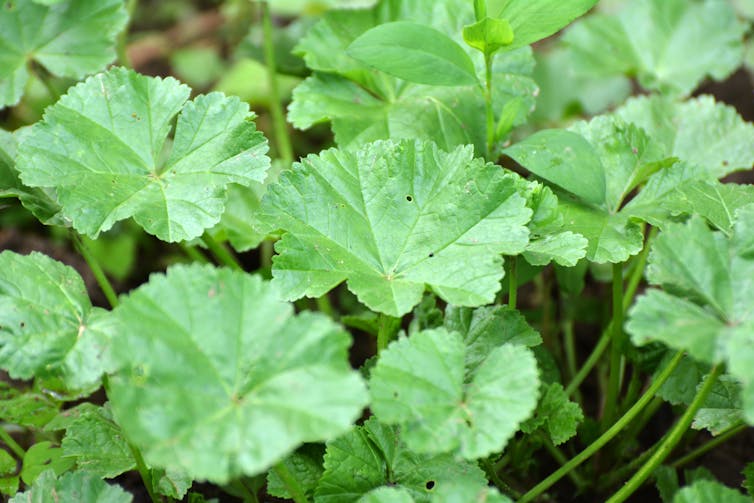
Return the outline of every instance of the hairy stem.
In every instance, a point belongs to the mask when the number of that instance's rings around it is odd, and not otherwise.
[[[674,427],[664,439],[652,456],[634,475],[626,484],[609,499],[606,503],[621,503],[634,493],[672,451],[691,424],[696,413],[703,404],[710,392],[718,376],[722,373],[723,365],[719,364],[714,366],[689,406]]]
[[[621,385],[621,364],[623,344],[623,263],[612,264],[612,322],[611,344],[610,363],[607,393],[603,417],[603,425],[607,425],[611,424],[617,412],[617,403]]]
[[[265,63],[268,71],[269,85],[270,111],[272,118],[273,126],[275,133],[275,138],[278,154],[285,167],[289,167],[293,161],[293,151],[280,99],[273,33],[273,28],[268,1],[261,1],[264,54]]]
[[[25,451],[13,438],[5,429],[4,427],[0,425],[0,441],[6,444],[6,445],[19,459],[23,459],[26,453]]]
[[[545,491],[559,480],[585,461],[611,440],[632,421],[651,400],[655,394],[682,360],[684,351],[679,351],[675,356],[660,373],[656,379],[634,405],[606,431],[595,441],[564,465],[524,494],[518,503],[525,503],[531,501]]]
[[[243,269],[231,252],[222,244],[217,242],[208,231],[202,235],[202,239],[213,255],[219,263],[234,270],[243,271]]]
[[[73,241],[75,246],[88,265],[102,291],[111,307],[115,308],[118,304],[118,298],[113,287],[97,260],[83,241],[78,233],[72,232]]]
[[[281,462],[274,466],[272,469],[281,480],[295,503],[308,503],[308,499],[305,494],[304,490],[298,481],[288,469],[283,462]]]

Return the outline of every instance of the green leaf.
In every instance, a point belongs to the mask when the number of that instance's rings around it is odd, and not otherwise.
[[[741,387],[738,380],[728,375],[722,375],[715,383],[707,399],[697,412],[692,423],[692,428],[699,430],[706,429],[715,436],[740,423],[743,419],[741,396]]]
[[[754,462],[749,462],[741,473],[745,476],[742,485],[746,490],[750,496],[754,494]]]
[[[100,407],[89,403],[84,403],[71,409],[64,411],[59,419],[47,425],[46,430],[66,429],[61,445],[64,457],[75,461],[78,470],[89,472],[101,478],[112,478],[135,468],[135,462],[128,444],[120,428],[113,420],[109,406]]]
[[[711,1],[691,2],[684,0],[637,0],[626,3],[624,8],[614,16],[593,15],[574,25],[563,37],[573,54],[576,71],[599,76],[620,74],[636,75],[644,88],[677,95],[689,95],[707,75],[721,81],[740,65],[742,58],[742,39],[746,26],[736,19],[735,13],[728,2]]]
[[[673,499],[673,503],[717,503],[721,502],[732,503],[745,503],[751,501],[738,491],[723,485],[717,482],[706,480],[701,480],[679,490]]]
[[[670,224],[657,236],[650,254],[647,276],[650,283],[664,287],[665,291],[652,289],[638,299],[631,311],[626,328],[637,345],[658,340],[673,348],[686,350],[693,358],[708,364],[726,363],[729,373],[742,383],[743,412],[747,421],[754,422],[754,352],[751,348],[754,331],[754,318],[751,311],[751,293],[754,289],[754,261],[748,246],[754,239],[754,230],[750,223],[754,218],[754,204],[738,210],[732,238],[710,230],[700,218],[695,217],[685,224]]]
[[[0,417],[3,421],[21,426],[32,427],[42,427],[57,415],[60,406],[59,402],[51,398],[48,394],[33,390],[26,390],[22,391],[3,382],[0,386]]]
[[[690,404],[695,396],[698,386],[704,376],[708,373],[709,367],[698,362],[688,356],[684,356],[680,363],[673,371],[670,376],[660,388],[657,394],[664,400],[674,405]],[[657,368],[660,369],[665,367],[672,357],[672,353],[668,352],[661,363]]]
[[[125,69],[115,68],[99,74],[74,87],[53,106],[47,109],[43,121],[35,124],[19,146],[17,168],[24,183],[36,187],[54,187],[64,215],[78,231],[94,238],[120,220],[131,217],[148,232],[163,240],[173,242],[194,238],[219,221],[223,211],[227,184],[232,183],[247,185],[254,181],[261,182],[269,165],[266,140],[255,128],[253,117],[246,104],[218,93],[200,96],[187,103],[190,89],[171,78],[162,79],[147,77]],[[178,114],[174,138],[168,154],[163,153],[171,123]]]
[[[59,475],[71,469],[75,464],[73,460],[64,457],[63,450],[57,447],[53,447],[51,442],[47,441],[34,443],[26,452],[23,459],[22,469],[20,476],[24,483],[28,485],[33,484],[42,473],[50,470],[54,472],[54,475]]]
[[[566,2],[559,0],[506,0],[502,9],[498,12],[497,17],[507,19],[513,31],[514,38],[511,49],[534,43],[555,33],[585,13],[596,4],[598,0],[570,0]]]
[[[540,428],[547,432],[554,445],[560,445],[576,435],[578,426],[584,419],[583,412],[577,403],[570,401],[561,384],[557,383],[552,383],[546,387],[538,405],[534,416],[522,424],[522,431],[529,434]]]
[[[18,491],[19,483],[19,478],[16,474],[17,470],[17,462],[15,458],[5,450],[0,450],[0,494],[4,495],[13,496]]]
[[[293,475],[309,498],[312,496],[317,485],[324,472],[323,461],[324,450],[321,444],[306,444],[293,453],[286,457],[282,462]],[[267,475],[267,492],[271,495],[280,498],[284,498],[291,499],[292,497],[282,480],[280,479],[275,470],[270,470]]]
[[[156,469],[152,468],[151,474],[154,491],[159,494],[175,499],[182,500],[193,483],[193,478],[187,475],[183,472],[179,470],[167,469]]]
[[[324,316],[308,312],[294,317],[292,306],[280,301],[276,291],[258,277],[223,269],[195,265],[171,267],[166,275],[153,275],[149,282],[128,295],[114,311],[119,335],[114,346],[120,368],[110,379],[109,396],[115,418],[131,442],[140,448],[149,465],[184,471],[192,477],[223,483],[240,474],[251,475],[263,472],[302,443],[326,440],[346,432],[368,400],[361,380],[347,362],[348,334]]]
[[[447,331],[461,333],[465,346],[465,367],[467,372],[473,371],[481,364],[494,349],[507,343],[530,347],[536,346],[542,343],[541,335],[529,325],[524,317],[519,311],[508,306],[489,306],[473,309],[449,305],[446,310],[444,324]]]
[[[47,470],[39,476],[30,489],[16,495],[9,503],[44,503],[50,501],[51,495],[55,495],[54,501],[58,502],[97,503],[132,503],[133,497],[118,486],[108,484],[96,476],[86,472],[68,472],[57,478],[54,470]]]
[[[422,331],[393,343],[381,355],[369,379],[373,413],[384,423],[401,425],[406,445],[418,452],[454,452],[466,459],[476,459],[501,450],[520,425],[533,411],[537,401],[539,381],[536,360],[528,349],[519,345],[507,344],[497,347],[473,370],[465,371],[466,347],[460,334],[442,329]]]
[[[114,44],[116,36],[129,20],[122,0],[71,0],[47,7],[28,1],[5,1],[0,10],[0,87],[0,108],[18,103],[29,77],[29,63],[33,61],[40,64],[53,75],[78,79],[102,69],[115,58]]]
[[[733,217],[738,209],[754,202],[754,186],[734,183],[723,184],[716,180],[705,180],[695,181],[691,180],[679,186],[666,200],[663,205],[673,213],[698,214],[702,216],[710,223],[727,234],[731,234],[734,223]]]
[[[467,480],[462,480],[454,483],[446,484],[438,489],[433,495],[431,501],[433,503],[468,502],[501,503],[513,503],[508,497],[501,494],[497,489],[486,484],[481,485]]]
[[[396,77],[415,83],[439,86],[473,85],[478,83],[473,62],[460,46],[446,35],[430,26],[406,21],[397,21],[376,26],[362,34],[349,45],[346,52],[351,57],[365,64]]]
[[[720,178],[734,171],[751,169],[754,164],[754,145],[751,139],[754,134],[754,125],[744,121],[733,107],[717,102],[710,96],[701,96],[685,101],[679,102],[659,96],[630,98],[625,105],[616,111],[616,115],[644,129],[649,136],[660,143],[664,148],[666,157],[673,156],[698,167],[710,176]]]
[[[289,119],[296,128],[306,129],[319,122],[331,121],[337,144],[343,148],[353,148],[378,139],[418,139],[435,141],[442,149],[449,150],[465,144],[473,144],[479,156],[486,151],[485,98],[479,86],[427,86],[399,80],[383,73],[379,74],[346,54],[346,48],[362,33],[383,23],[404,21],[428,25],[459,42],[458,38],[464,25],[475,22],[470,3],[464,0],[406,0],[399,2],[383,2],[368,10],[328,11],[300,42],[296,49],[315,73],[295,89],[289,111]],[[498,121],[503,114],[511,126],[522,124],[533,108],[537,89],[530,76],[535,65],[529,47],[497,55],[492,68],[493,108]],[[484,71],[483,55],[469,47],[466,51],[474,63],[477,75]],[[515,107],[505,106],[515,102]]]
[[[419,302],[427,286],[448,303],[473,306],[492,302],[503,275],[501,253],[516,255],[526,247],[529,232],[525,226],[532,214],[516,191],[517,177],[479,159],[474,159],[471,147],[460,147],[447,154],[430,143],[404,141],[399,143],[376,142],[353,152],[332,149],[308,157],[281,176],[279,184],[271,186],[263,202],[263,209],[286,233],[275,246],[279,254],[273,261],[273,279],[287,300],[303,296],[318,297],[347,279],[349,288],[370,309],[394,316],[402,316]]]
[[[14,378],[28,379],[34,376],[61,376],[72,390],[98,387],[101,375],[109,366],[107,351],[110,334],[106,310],[92,306],[82,279],[74,269],[39,253],[22,256],[10,251],[0,252],[0,366]]]
[[[511,44],[514,39],[514,34],[507,20],[485,17],[485,18],[473,24],[465,26],[463,30],[463,37],[465,42],[470,46],[482,52],[488,57],[501,48]]]
[[[402,488],[382,486],[373,490],[359,498],[356,503],[414,503],[415,500],[413,499],[408,491]]]
[[[351,502],[379,487],[390,485],[406,492],[417,502],[428,502],[434,493],[443,489],[445,485],[453,484],[459,481],[466,482],[478,487],[487,484],[483,472],[473,463],[461,461],[448,454],[438,454],[432,455],[417,453],[409,449],[399,435],[398,428],[385,425],[372,417],[362,426],[335,440],[328,442],[324,462],[325,472],[319,482],[315,495],[315,503],[341,503]]]

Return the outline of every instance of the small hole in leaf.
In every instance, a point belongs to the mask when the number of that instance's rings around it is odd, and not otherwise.
[[[432,252],[430,252],[428,256],[430,257],[428,258],[430,258],[434,257],[434,253]]]
[[[411,195],[407,195],[406,198],[407,201],[409,202],[413,202],[413,197]]]
[[[729,162],[727,160],[723,160],[722,162],[723,166],[728,166],[729,164]]]
[[[435,485],[435,481],[431,480],[426,482],[425,486],[427,490],[431,490],[433,489]]]
[[[25,322],[21,321],[20,323],[20,327],[23,328],[25,327]]]
[[[393,392],[393,397],[396,398],[399,396],[398,392],[396,391]]]

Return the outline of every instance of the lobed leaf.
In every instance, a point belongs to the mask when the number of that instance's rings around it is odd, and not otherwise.
[[[333,149],[308,157],[281,176],[280,183],[271,187],[262,203],[269,220],[287,232],[276,246],[278,254],[273,263],[273,280],[287,299],[320,296],[346,279],[349,287],[369,309],[395,316],[403,315],[419,302],[426,286],[449,303],[470,306],[491,303],[503,274],[501,253],[518,254],[526,247],[529,231],[525,226],[532,214],[516,191],[516,177],[481,159],[474,159],[471,147],[460,147],[447,154],[431,143],[415,141],[388,142],[371,143],[354,152]]]
[[[691,485],[683,488],[676,493],[673,499],[673,503],[716,503],[720,502],[733,503],[744,503],[751,500],[738,491],[728,487],[718,482],[709,480],[700,480],[695,482]]]
[[[393,343],[382,353],[370,376],[371,409],[382,422],[401,425],[404,440],[411,449],[426,453],[454,452],[464,459],[476,459],[501,450],[520,425],[533,411],[537,401],[539,382],[536,360],[530,350],[522,346],[507,344],[497,347],[473,370],[465,371],[466,347],[460,334],[441,329],[423,331]]]
[[[15,495],[8,503],[33,503],[50,501],[51,495],[55,497],[54,501],[66,502],[66,501],[82,503],[131,503],[134,497],[118,486],[108,484],[98,477],[90,473],[77,471],[62,474],[57,479],[54,470],[47,470],[40,475],[29,489]]]
[[[184,471],[188,476],[222,483],[242,474],[251,475],[263,472],[302,443],[327,440],[347,431],[366,403],[364,384],[347,362],[348,335],[326,317],[307,312],[293,318],[293,307],[279,300],[276,290],[261,279],[229,270],[196,265],[171,267],[166,275],[153,275],[148,283],[131,293],[114,311],[119,334],[114,350],[118,356],[119,370],[111,376],[109,396],[115,418],[131,442],[141,449],[147,462],[153,466]]]
[[[110,368],[107,351],[111,334],[106,311],[92,306],[82,279],[74,269],[40,253],[23,256],[10,251],[0,252],[0,366],[16,379],[60,375],[71,390],[98,388],[101,374]]]
[[[115,38],[127,23],[128,15],[123,2],[119,0],[71,0],[64,2],[47,1],[45,7],[42,2],[20,1],[5,1],[0,10],[0,108],[18,103],[29,78],[29,62],[38,63],[53,75],[78,79],[103,68],[115,58]]]
[[[554,445],[560,445],[576,435],[578,426],[584,419],[583,411],[577,403],[570,401],[561,383],[552,383],[545,387],[541,398],[533,417],[522,424],[522,431],[529,435],[538,429],[543,429],[548,435]]]
[[[187,103],[190,89],[171,78],[162,79],[143,76],[121,68],[113,68],[74,87],[54,105],[47,109],[43,120],[35,125],[19,145],[17,164],[23,183],[30,186],[55,188],[64,215],[78,231],[94,238],[120,220],[131,217],[148,232],[163,240],[173,242],[194,238],[219,221],[223,211],[227,184],[234,183],[248,185],[254,181],[262,182],[269,165],[266,140],[256,129],[247,105],[236,98],[228,98],[219,93],[200,96]],[[175,135],[168,155],[164,151],[171,125],[177,114]]]

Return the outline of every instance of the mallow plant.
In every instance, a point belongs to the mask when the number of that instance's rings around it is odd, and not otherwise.
[[[40,252],[0,252],[0,491],[13,502],[219,501],[390,502],[624,501],[638,490],[667,502],[745,502],[754,494],[754,466],[741,459],[743,490],[721,484],[708,470],[682,468],[754,424],[754,189],[729,178],[754,166],[754,127],[728,105],[694,92],[706,79],[722,80],[741,67],[752,11],[748,3],[719,0],[632,0],[599,6],[597,0],[382,0],[358,8],[330,9],[294,28],[274,27],[269,4],[257,1],[269,90],[274,158],[247,102],[216,91],[198,94],[175,78],[145,76],[128,67],[128,27],[137,2],[116,0],[0,1],[0,107],[20,108],[34,82],[50,95],[41,120],[0,131],[0,193],[8,207],[32,216],[77,250],[100,289],[94,303],[78,270]],[[171,251],[170,260],[149,264],[150,277],[115,282],[119,258],[110,245],[121,236],[135,236]],[[275,40],[298,34],[292,52],[307,68],[282,113]],[[333,144],[312,152],[294,152],[288,124],[303,132],[320,123],[333,132]]]

